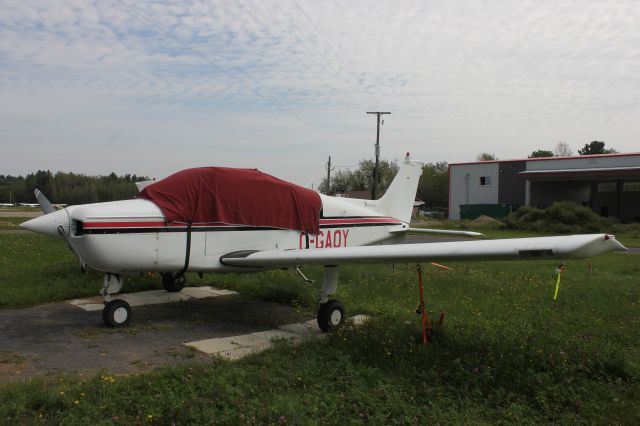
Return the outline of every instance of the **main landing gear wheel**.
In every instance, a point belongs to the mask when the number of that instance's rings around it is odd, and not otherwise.
[[[131,309],[129,305],[126,301],[119,299],[115,299],[105,304],[103,311],[103,320],[106,326],[114,328],[124,327],[129,324],[131,317]]]
[[[164,289],[168,292],[177,292],[181,291],[184,287],[186,283],[186,279],[184,274],[174,273],[166,273],[162,275],[162,281]]]
[[[336,330],[343,325],[345,318],[345,309],[341,302],[334,300],[329,300],[329,301],[320,305],[317,316],[318,325],[322,332],[328,332]]]

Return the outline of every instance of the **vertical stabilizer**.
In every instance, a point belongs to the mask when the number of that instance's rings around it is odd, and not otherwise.
[[[375,209],[379,212],[408,223],[411,219],[412,210],[414,205],[418,184],[423,168],[423,163],[411,161],[409,154],[408,152],[404,161],[400,166],[398,173],[390,185],[384,196],[375,202]]]

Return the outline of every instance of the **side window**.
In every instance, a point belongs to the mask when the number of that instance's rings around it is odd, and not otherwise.
[[[489,176],[480,176],[480,186],[490,186],[491,184],[491,177]]]

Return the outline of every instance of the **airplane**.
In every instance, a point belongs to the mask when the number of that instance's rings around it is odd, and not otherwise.
[[[184,170],[145,186],[135,199],[71,206],[57,211],[38,189],[35,194],[45,214],[21,224],[23,228],[63,240],[79,260],[83,269],[89,267],[104,273],[101,294],[104,300],[103,321],[108,327],[121,327],[130,324],[131,308],[126,301],[111,297],[122,289],[125,273],[156,272],[161,273],[163,286],[169,292],[179,292],[186,284],[186,272],[207,273],[244,273],[286,268],[295,269],[308,281],[299,268],[304,265],[322,265],[324,272],[319,296],[318,325],[323,332],[333,331],[344,323],[345,308],[339,300],[329,298],[336,292],[340,266],[344,264],[429,262],[446,260],[539,259],[551,258],[562,259],[589,257],[615,250],[627,250],[613,235],[601,234],[410,244],[400,244],[406,234],[417,233],[481,236],[474,232],[433,229],[414,229],[409,225],[419,179],[424,163],[412,161],[408,153],[386,193],[376,201],[328,196],[251,169],[204,167]]]
[[[19,203],[19,207],[20,206],[24,207],[37,208],[41,206],[37,203]]]
[[[12,203],[0,203],[0,207],[4,208],[8,208],[13,207],[16,205]]]

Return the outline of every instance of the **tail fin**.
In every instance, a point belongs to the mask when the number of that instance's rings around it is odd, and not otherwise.
[[[423,163],[411,161],[408,152],[404,161],[400,166],[399,171],[386,192],[380,199],[375,202],[375,209],[379,212],[407,223],[410,222],[419,180],[423,169]]]

